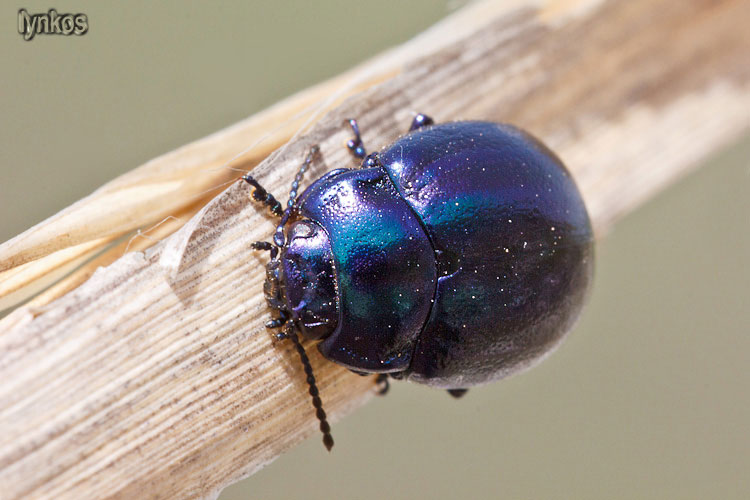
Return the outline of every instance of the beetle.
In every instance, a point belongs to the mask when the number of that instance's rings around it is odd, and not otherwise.
[[[254,242],[253,248],[270,252],[263,292],[269,306],[279,314],[265,326],[285,329],[276,337],[293,341],[304,366],[326,447],[330,450],[333,442],[311,367],[297,334],[316,342],[320,353],[327,359],[363,375],[374,374],[384,393],[388,386],[387,378],[403,379],[447,390],[459,398],[469,387],[493,381],[532,366],[557,346],[579,315],[593,277],[593,234],[586,208],[577,186],[560,159],[537,139],[512,125],[478,121],[461,121],[436,124],[425,114],[416,115],[407,133],[379,152],[367,154],[356,119],[347,120],[355,136],[346,145],[361,164],[357,169],[340,168],[324,174],[298,196],[299,183],[318,150],[313,146],[295,177],[286,209],[249,174],[242,178],[254,188],[252,196],[281,218],[271,241]]]

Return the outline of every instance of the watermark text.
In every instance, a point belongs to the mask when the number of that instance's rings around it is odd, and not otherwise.
[[[23,36],[24,40],[29,41],[39,34],[55,34],[68,36],[73,35],[84,35],[89,29],[87,15],[82,13],[74,14],[60,14],[54,9],[49,9],[48,13],[33,14],[29,14],[25,8],[18,11],[18,32]]]

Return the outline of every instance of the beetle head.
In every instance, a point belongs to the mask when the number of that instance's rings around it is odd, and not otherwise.
[[[278,276],[286,309],[304,337],[313,340],[325,338],[333,332],[338,322],[338,309],[336,285],[333,258],[329,237],[323,228],[315,222],[303,219],[293,222],[289,227],[286,242],[281,252]]]

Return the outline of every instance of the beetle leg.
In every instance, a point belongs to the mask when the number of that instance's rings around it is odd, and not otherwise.
[[[261,202],[268,207],[273,214],[277,216],[281,216],[283,212],[281,203],[277,201],[275,197],[264,189],[250,174],[247,174],[241,178],[254,187],[252,197],[257,201]]]
[[[273,329],[278,328],[284,325],[287,321],[286,317],[282,316],[278,318],[272,318],[264,324],[267,329]],[[284,334],[280,334],[276,336],[278,340],[283,340],[283,338],[279,338],[279,336]]]
[[[277,341],[282,341],[287,339],[288,337],[288,335],[284,332],[279,332],[274,335],[274,336]]]
[[[274,329],[283,326],[288,322],[289,316],[287,312],[281,309],[278,309],[279,317],[271,319],[265,323],[265,327],[269,329]],[[285,333],[281,332],[276,334],[277,340],[284,340],[286,337]]]
[[[354,134],[354,138],[347,142],[347,147],[355,157],[360,159],[364,159],[367,154],[363,143],[361,137],[360,131],[356,119],[348,119],[347,121],[351,128]]]
[[[430,117],[422,113],[418,113],[413,119],[409,129],[409,132],[416,130],[422,127],[434,124],[434,120]]]
[[[364,158],[361,164],[361,168],[369,168],[379,166],[380,164],[379,156],[377,152],[373,152],[375,153],[371,153]]]
[[[447,392],[453,397],[457,399],[460,398],[465,395],[468,391],[468,389],[448,389]]]
[[[251,244],[251,247],[256,250],[270,251],[271,257],[273,259],[275,258],[278,252],[278,248],[272,245],[272,243],[264,241],[256,241]]]
[[[270,242],[262,241],[256,241],[251,244],[252,248],[258,250],[268,250],[270,251],[273,247],[274,248],[272,244]]]
[[[376,385],[379,386],[377,394],[381,396],[385,395],[389,391],[390,385],[388,379],[388,374],[378,374],[375,379]]]

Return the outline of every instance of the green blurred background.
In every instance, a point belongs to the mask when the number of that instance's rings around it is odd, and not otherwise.
[[[455,401],[441,391],[395,382],[388,397],[376,400],[333,427],[337,445],[329,456],[316,436],[250,478],[227,489],[221,499],[322,498],[750,498],[750,304],[748,299],[750,239],[750,136],[707,160],[705,165],[619,223],[598,247],[595,291],[580,324],[560,350],[535,370],[497,384],[472,390],[463,400]],[[454,4],[425,0],[386,2],[138,2],[116,3],[67,1],[59,4],[5,2],[0,12],[0,115],[0,241],[6,240],[85,195],[108,180],[160,154],[241,119],[302,88],[333,75],[390,46],[403,42],[448,14]],[[15,30],[18,8],[41,13],[53,6],[61,12],[85,12],[89,18],[90,32],[82,37],[40,36],[26,43]]]

